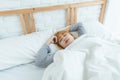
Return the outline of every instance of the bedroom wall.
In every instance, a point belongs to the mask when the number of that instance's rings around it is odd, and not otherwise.
[[[112,34],[116,35],[120,35],[120,9],[118,9],[120,6],[120,0],[109,0],[108,4],[105,18],[105,22],[104,23],[106,27]]]
[[[87,1],[95,1],[93,0],[48,0],[50,1],[46,0],[0,0],[0,10],[9,10],[25,8],[37,7],[46,6],[55,5],[66,4],[77,3]],[[34,13],[35,23],[36,26],[38,31],[40,30],[53,28],[65,27],[66,25],[66,17],[65,15],[66,11],[64,10],[57,10],[55,11],[44,12],[38,13]],[[18,15],[14,15],[10,16],[5,16],[0,17],[0,39],[13,36],[21,35],[23,34],[21,26],[20,20]],[[78,9],[78,17],[77,21],[79,22],[80,21],[85,21],[87,17],[87,20],[92,20],[90,19],[97,20],[98,20],[99,16],[100,9],[100,5],[98,6],[97,6],[81,8]]]

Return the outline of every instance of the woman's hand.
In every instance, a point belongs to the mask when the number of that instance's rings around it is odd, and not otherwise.
[[[69,31],[71,26],[70,25],[66,27],[68,28],[64,29]]]
[[[52,37],[48,39],[47,44],[53,44],[57,43],[57,37],[56,36],[52,36]]]

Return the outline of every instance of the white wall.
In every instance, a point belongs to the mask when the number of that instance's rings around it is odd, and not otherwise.
[[[115,35],[120,35],[120,8],[119,10],[120,6],[120,0],[109,0],[108,7],[107,5],[107,10],[105,18],[105,22],[104,23],[106,27],[107,25],[107,29]]]

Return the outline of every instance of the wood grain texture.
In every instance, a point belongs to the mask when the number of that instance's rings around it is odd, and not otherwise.
[[[31,28],[30,23],[29,14],[27,13],[25,14],[23,15],[25,15],[25,19],[27,30],[28,33],[31,33]]]
[[[24,34],[27,34],[26,26],[24,18],[24,15],[22,14],[20,14],[20,19],[22,27]]]
[[[103,23],[105,12],[106,8],[107,0],[103,0],[104,2],[102,5],[100,15],[99,21],[102,23]]]

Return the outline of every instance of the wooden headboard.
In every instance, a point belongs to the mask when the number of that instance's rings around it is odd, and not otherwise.
[[[102,24],[104,17],[105,11],[107,0],[98,0],[94,1],[91,1],[87,2],[89,1],[85,2],[71,4],[61,5],[52,6],[44,7],[31,8],[27,9],[12,10],[4,11],[0,11],[0,16],[15,15],[19,15],[22,26],[22,27],[24,34],[29,34],[27,33],[35,32],[36,30],[34,18],[33,13],[38,12],[48,11],[53,10],[57,10],[64,9],[68,12],[66,13],[67,19],[67,25],[69,25],[73,24],[77,22],[77,8],[87,6],[102,5],[100,15],[99,20]]]

